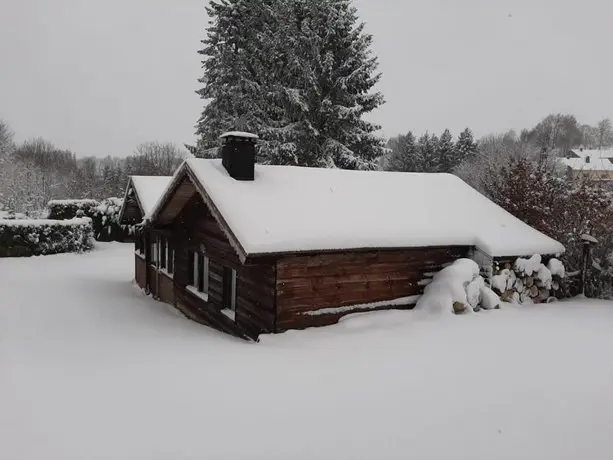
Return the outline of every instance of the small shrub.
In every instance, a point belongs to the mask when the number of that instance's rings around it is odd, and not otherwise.
[[[91,219],[83,218],[67,220],[0,220],[0,257],[24,257],[62,253],[81,252],[92,249],[94,245],[93,231]]]

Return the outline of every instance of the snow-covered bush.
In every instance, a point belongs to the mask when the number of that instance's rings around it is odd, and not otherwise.
[[[35,255],[46,255],[50,254],[86,251],[93,248],[94,244],[92,221],[88,217],[68,220],[0,220],[0,257],[27,257]]]
[[[96,209],[100,204],[97,200],[89,199],[70,199],[68,200],[51,200],[47,206],[49,212],[48,215],[48,219],[55,220],[63,220],[72,219],[76,217],[93,217]]]
[[[92,216],[94,223],[95,238],[99,241],[124,241],[134,233],[134,228],[130,226],[121,225],[119,221],[120,214],[123,203],[123,199],[115,197],[104,199],[95,209]]]
[[[477,263],[469,259],[459,259],[435,275],[431,283],[426,286],[424,294],[417,303],[416,308],[427,310],[437,313],[446,312],[462,313],[466,311],[477,311],[481,309],[493,309],[499,307],[500,299],[485,283],[484,279],[480,275],[480,269]]]
[[[87,217],[91,219],[95,239],[99,241],[124,241],[131,233],[130,227],[119,225],[119,216],[123,202],[122,198],[112,197],[99,201],[90,199],[76,200],[53,200],[49,202],[48,207],[49,213],[47,218],[56,220],[72,219],[76,217]]]
[[[554,258],[550,259],[547,265],[543,264],[541,256],[537,254],[528,259],[519,258],[512,264],[506,264],[492,279],[492,289],[500,295],[503,301],[515,303],[528,304],[544,302],[557,295],[560,290],[561,283],[566,274],[564,264],[559,260]]]

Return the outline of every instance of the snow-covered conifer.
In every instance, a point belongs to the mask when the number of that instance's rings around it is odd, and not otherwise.
[[[415,137],[411,131],[410,131],[405,135],[398,136],[395,143],[394,143],[387,167],[388,170],[406,172],[420,171],[421,166],[423,162],[416,145]]]
[[[380,76],[376,73],[377,61],[371,54],[372,37],[364,32],[364,25],[358,23],[357,12],[349,0],[228,0],[224,2],[212,2],[208,10],[211,22],[201,53],[204,57],[204,76],[200,81],[205,85],[198,93],[208,102],[198,124],[198,152],[217,146],[222,131],[236,129],[252,131],[260,136],[259,158],[262,162],[276,164],[289,164],[352,169],[375,169],[377,159],[383,152],[383,141],[376,133],[378,126],[364,120],[363,116],[383,104],[382,94],[372,91]]]
[[[460,135],[456,143],[456,149],[458,157],[458,161],[457,164],[459,164],[474,157],[477,152],[477,144],[474,140],[473,132],[467,127]]]
[[[452,136],[449,130],[447,128],[441,136],[438,143],[438,152],[439,162],[438,172],[451,172],[456,167],[459,162]]]
[[[219,137],[224,131],[235,130],[253,131],[260,134],[263,126],[269,125],[269,115],[265,101],[268,95],[268,87],[269,81],[265,78],[270,70],[263,67],[271,53],[268,31],[271,25],[272,17],[270,8],[275,6],[280,0],[223,0],[210,2],[207,10],[210,21],[206,37],[202,42],[204,46],[199,52],[204,58],[202,63],[204,74],[199,81],[204,86],[197,92],[207,103],[197,124],[198,141],[195,154],[202,156],[208,151],[219,146]]]

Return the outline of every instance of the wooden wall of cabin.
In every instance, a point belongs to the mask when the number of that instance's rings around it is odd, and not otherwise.
[[[417,296],[423,293],[424,285],[421,281],[430,277],[448,263],[468,255],[468,248],[448,247],[446,248],[427,248],[404,250],[337,253],[314,255],[299,255],[287,256],[279,259],[276,266],[277,332],[285,330],[332,324],[351,311],[312,315],[317,310],[352,306],[378,302],[390,301],[405,297]],[[390,304],[390,308],[399,308]]]
[[[138,285],[142,289],[147,289],[146,273],[147,267],[144,257],[135,253],[135,279]]]
[[[123,210],[121,223],[131,225],[140,223],[143,219],[143,216],[139,206],[135,198],[133,197],[128,197],[128,201],[123,205]]]
[[[171,225],[171,240],[176,251],[174,284],[177,306],[187,316],[199,322],[237,336],[255,338],[261,333],[275,332],[275,261],[263,261],[256,264],[242,265],[238,256],[221,228],[199,195],[195,195],[188,202]],[[191,292],[186,287],[189,283],[190,251],[199,251],[203,244],[205,253],[209,258],[208,302]],[[237,271],[236,290],[236,313],[234,322],[220,311],[225,307],[222,292],[223,269],[224,265]]]
[[[163,272],[158,272],[158,285],[157,296],[159,300],[169,304],[174,305],[175,303],[175,292],[173,278],[167,274]]]

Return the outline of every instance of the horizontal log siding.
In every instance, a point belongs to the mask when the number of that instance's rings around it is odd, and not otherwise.
[[[175,301],[174,290],[174,284],[173,279],[164,273],[160,272],[158,277],[159,281],[158,296],[159,300],[169,304],[174,305]]]
[[[447,248],[427,248],[387,251],[354,252],[314,255],[295,255],[283,257],[277,261],[276,297],[277,301],[277,331],[332,324],[347,313],[311,316],[304,313],[326,308],[333,308],[384,301],[422,294],[424,286],[419,282],[458,258],[467,256],[469,248],[449,247]]]
[[[141,257],[135,254],[135,279],[138,285],[141,289],[145,290],[147,289],[146,280],[146,265],[144,257]]]
[[[233,335],[255,339],[260,333],[275,332],[275,261],[259,262],[244,266],[219,225],[199,196],[195,195],[188,202],[172,225],[171,239],[176,249],[175,276],[174,277],[177,306],[187,316],[196,321]],[[189,251],[198,251],[201,245],[204,245],[209,261],[208,303],[186,290],[188,282],[188,272],[191,263],[188,259]],[[237,273],[236,292],[236,318],[233,322],[220,311],[225,307],[222,296],[223,266],[235,269]]]
[[[151,294],[156,298],[158,297],[158,285],[157,272],[156,268],[152,265],[148,265],[147,269],[149,278],[148,279],[149,285],[148,287]]]
[[[237,277],[236,321],[238,325],[248,333],[250,337],[256,337],[262,333],[272,333],[276,331],[275,323],[276,319],[275,298],[276,265],[272,262],[244,266],[238,269]]]

